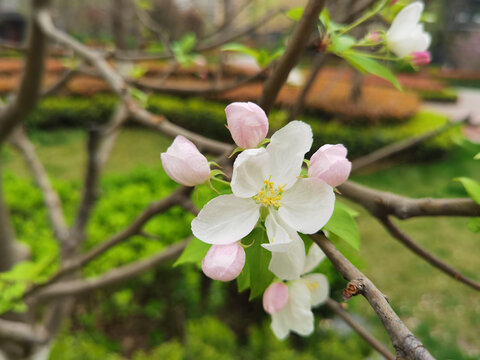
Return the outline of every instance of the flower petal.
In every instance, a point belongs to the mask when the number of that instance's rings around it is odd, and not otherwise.
[[[313,243],[310,248],[306,257],[305,261],[305,265],[302,274],[305,274],[310,272],[315,269],[326,256],[324,253],[316,243]]]
[[[236,197],[250,198],[259,192],[264,186],[263,181],[269,177],[266,175],[269,171],[266,167],[268,163],[268,158],[269,156],[264,148],[257,149],[251,149],[243,151],[237,158],[234,163],[231,184],[232,190]]]
[[[295,235],[291,234],[293,231],[287,231],[288,225],[282,222],[278,215],[277,211],[271,210],[265,221],[265,225],[267,234],[269,240],[269,244],[262,244],[263,247],[268,250],[274,252],[284,252],[288,250],[292,244],[293,239],[292,236],[298,236],[294,230]]]
[[[329,296],[329,284],[327,278],[322,274],[315,273],[303,276],[302,275],[302,280],[306,283],[311,295],[311,306],[314,307],[319,305],[325,302]]]
[[[311,334],[314,329],[314,317],[310,307],[310,294],[305,282],[301,280],[297,280],[288,285],[288,304],[281,310],[273,314],[272,319],[271,327],[274,333],[279,339],[284,339],[288,334],[290,330],[304,336]]]
[[[272,252],[272,257],[268,269],[280,279],[285,280],[293,280],[298,279],[301,275],[305,265],[305,248],[303,240],[294,232],[296,236],[295,236],[289,249],[284,252]]]
[[[203,241],[210,244],[229,244],[238,241],[250,233],[258,221],[259,215],[259,206],[251,199],[238,198],[233,195],[221,195],[208,202],[202,209],[196,218],[192,221],[191,226],[194,236]]]
[[[271,180],[277,186],[281,184],[287,189],[294,185],[297,179],[300,174],[305,154],[310,150],[313,140],[313,136],[311,128],[308,124],[300,121],[292,121],[284,127],[277,131],[272,137],[270,143],[267,147],[267,152],[270,156],[268,160],[269,162],[268,168],[270,169]]]
[[[283,194],[280,208],[278,212],[282,220],[293,229],[306,234],[311,234],[320,230],[329,220],[333,212],[335,200],[335,196],[332,188],[321,180],[310,178],[305,179],[301,179],[290,189]]]
[[[387,37],[393,37],[398,36],[410,31],[420,20],[423,11],[424,5],[422,2],[418,1],[408,5],[399,12],[393,21],[387,33]]]

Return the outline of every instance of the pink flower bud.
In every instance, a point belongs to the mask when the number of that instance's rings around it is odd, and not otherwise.
[[[348,179],[352,166],[350,161],[346,158],[347,150],[342,144],[331,145],[327,144],[320,148],[312,155],[308,172],[309,177],[321,179],[331,186],[335,187],[343,183]]]
[[[375,31],[370,33],[366,36],[366,40],[374,44],[379,43],[381,40],[381,36],[379,32],[377,31]]]
[[[398,1],[399,0],[391,0],[389,3],[390,7],[391,6],[395,5]]]
[[[284,308],[288,301],[288,288],[283,282],[277,282],[270,285],[265,291],[263,297],[263,306],[265,311],[271,315],[279,311]]]
[[[175,181],[180,184],[188,186],[193,186],[204,183],[210,177],[210,169],[207,158],[200,153],[194,144],[183,136],[177,136],[166,152],[161,154],[161,159],[163,167],[167,174]]]
[[[225,281],[230,281],[238,277],[242,270],[245,264],[245,252],[243,247],[237,242],[225,245],[212,245],[211,247],[202,261],[202,269],[205,275],[215,280]]]
[[[412,64],[416,66],[421,66],[428,65],[431,61],[431,57],[430,52],[426,51],[416,51],[411,54],[412,59],[411,60]]]
[[[225,110],[227,118],[228,128],[231,133],[233,139],[238,146],[244,149],[257,147],[260,142],[266,137],[268,130],[268,119],[264,111],[257,105],[251,102],[236,102],[227,106]]]

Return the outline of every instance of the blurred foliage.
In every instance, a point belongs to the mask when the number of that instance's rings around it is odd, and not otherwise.
[[[427,132],[443,125],[447,122],[447,117],[429,112],[419,112],[416,116],[403,123],[368,126],[351,120],[348,127],[344,123],[345,119],[337,118],[327,121],[320,114],[304,116],[301,119],[307,122],[313,127],[315,141],[313,150],[326,143],[343,143],[349,150],[349,154],[353,157],[368,153],[390,143]],[[27,123],[30,128],[73,127],[86,127],[107,121],[116,103],[115,97],[107,95],[98,95],[89,99],[80,97],[62,98],[49,98],[41,101],[37,109],[28,118]],[[188,98],[184,99],[170,96],[158,96],[152,95],[147,99],[148,109],[155,113],[163,114],[172,122],[203,135],[223,141],[231,142],[230,133],[225,130],[226,119],[224,110],[225,104],[196,98]],[[458,134],[458,129],[453,129],[447,133],[423,144],[412,150],[411,154],[418,160],[433,158],[451,148],[453,144],[452,136]],[[283,126],[287,117],[285,111],[274,111],[269,115],[270,127],[273,131]]]
[[[51,359],[99,359],[116,360],[128,355],[135,359],[258,359],[257,353],[263,353],[266,359],[314,359],[313,353],[329,351],[333,354],[331,359],[350,359],[352,354],[342,353],[344,340],[333,334],[320,332],[313,336],[317,342],[293,337],[295,346],[276,340],[267,325],[269,316],[263,312],[259,301],[248,303],[248,294],[237,294],[235,284],[213,282],[203,277],[195,266],[182,266],[175,268],[169,262],[119,286],[113,292],[101,291],[78,298],[73,318],[52,349]],[[119,231],[153,200],[160,199],[170,193],[176,186],[160,168],[148,169],[139,167],[128,175],[107,175],[101,182],[102,195],[92,215],[84,248],[89,249]],[[31,180],[7,174],[5,183],[8,203],[12,211],[12,217],[19,239],[32,247],[33,264],[43,264],[46,260],[56,256],[58,249],[48,225],[41,194]],[[117,246],[85,267],[83,272],[86,277],[96,276],[113,268],[156,253],[168,245],[189,235],[192,216],[179,208],[175,208],[151,220],[144,229],[149,233],[158,236],[161,240],[136,236]],[[81,189],[78,181],[53,182],[65,206],[68,222],[72,222]],[[345,283],[326,261],[322,266],[330,277],[334,294],[338,294]],[[215,194],[206,187],[200,187],[192,196],[196,204],[201,205]],[[371,351],[358,337],[349,334],[346,339],[367,354]],[[328,311],[318,310],[321,317],[330,316]],[[125,345],[132,338],[133,344]],[[318,340],[323,344],[320,351]],[[56,266],[49,268],[54,271]]]

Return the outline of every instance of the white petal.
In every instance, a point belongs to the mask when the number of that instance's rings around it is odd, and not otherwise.
[[[300,174],[305,154],[310,150],[313,140],[313,136],[311,128],[309,125],[300,121],[292,121],[273,135],[270,143],[267,147],[267,151],[270,155],[269,159],[269,166],[271,179],[277,186],[281,184],[287,189],[294,185],[297,179]]]
[[[414,2],[403,9],[399,12],[392,23],[390,28],[386,34],[388,38],[395,37],[410,31],[420,20],[421,15],[423,11],[424,6],[422,2]]]
[[[310,272],[315,269],[326,256],[324,253],[316,243],[313,243],[310,248],[306,257],[305,264],[302,274],[305,274]]]
[[[295,230],[307,234],[311,234],[320,230],[329,220],[333,212],[335,200],[335,196],[332,188],[321,180],[310,178],[305,179],[301,179],[290,189],[283,194],[281,202],[282,205],[278,211],[282,220]]]
[[[236,197],[249,198],[255,195],[263,188],[264,184],[263,185],[264,180],[268,178],[269,169],[267,168],[268,164],[268,158],[269,156],[264,148],[257,149],[251,149],[243,151],[237,158],[234,163],[231,185],[232,190]]]
[[[329,284],[327,278],[323,274],[313,273],[315,274],[310,274],[302,277],[302,280],[304,280],[310,292],[311,296],[311,306],[315,307],[325,302],[329,296]]]
[[[251,199],[238,198],[233,195],[223,195],[215,198],[208,202],[202,209],[196,218],[192,221],[191,226],[194,236],[203,241],[210,244],[228,244],[240,240],[251,232],[258,220],[259,216],[259,206]]]
[[[284,339],[288,334],[290,330],[304,336],[311,334],[314,329],[314,317],[310,307],[310,294],[306,284],[301,280],[297,280],[288,285],[289,297],[287,305],[280,311],[272,315],[272,322],[271,327],[274,333],[279,339]]]
[[[298,279],[301,275],[305,265],[305,247],[302,239],[296,234],[289,249],[285,252],[272,252],[272,257],[268,269],[280,279],[285,280],[293,280]]]
[[[292,234],[287,231],[286,227],[288,227],[285,223],[281,224],[281,220],[278,215],[278,211],[272,210],[267,217],[265,223],[266,230],[269,241],[269,244],[262,244],[263,247],[268,250],[274,252],[284,252],[288,250],[292,244]]]

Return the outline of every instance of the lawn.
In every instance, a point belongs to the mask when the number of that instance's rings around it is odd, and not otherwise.
[[[391,238],[376,221],[355,205],[360,212],[358,220],[363,242],[360,254],[363,263],[361,268],[389,298],[391,303],[405,322],[421,339],[438,359],[474,359],[480,354],[478,339],[480,332],[480,297],[477,292],[439,272]],[[373,187],[415,197],[466,196],[461,185],[451,180],[455,177],[466,175],[480,180],[480,166],[472,158],[480,149],[471,146],[466,148],[458,148],[449,156],[430,163],[423,163],[392,165],[355,175],[354,180]],[[400,227],[421,244],[467,275],[480,280],[477,272],[478,264],[479,235],[473,234],[466,229],[467,219],[436,218],[432,219],[416,219],[399,222]],[[57,130],[48,132],[37,132],[31,135],[39,155],[50,175],[55,179],[68,181],[82,178],[85,165],[85,134],[79,130]],[[105,171],[111,174],[129,173],[139,165],[161,169],[159,154],[170,144],[170,140],[154,132],[136,128],[122,130]],[[355,298],[349,302],[351,308],[366,318],[371,329],[378,337],[388,342],[382,326],[363,299]],[[7,150],[4,157],[6,170],[23,177],[30,176],[20,157],[12,150]]]

